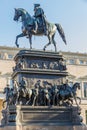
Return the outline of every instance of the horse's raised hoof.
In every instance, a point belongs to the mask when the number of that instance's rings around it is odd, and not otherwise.
[[[17,43],[17,48],[19,48],[19,45]]]
[[[57,49],[55,49],[55,52],[57,52]]]
[[[44,51],[47,49],[43,48],[43,52]]]
[[[32,47],[30,47],[30,50],[32,50]]]
[[[15,43],[17,48],[19,48],[19,45],[16,43]]]

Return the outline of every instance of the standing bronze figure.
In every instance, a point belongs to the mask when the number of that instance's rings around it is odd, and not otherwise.
[[[35,4],[34,9],[35,13],[33,18],[25,9],[21,8],[16,8],[15,11],[14,19],[15,21],[19,21],[20,17],[21,18],[22,26],[22,33],[16,36],[16,40],[15,43],[17,47],[19,47],[18,40],[18,38],[23,37],[25,36],[29,38],[30,45],[30,49],[32,49],[32,35],[41,36],[45,35],[46,36],[48,37],[49,42],[44,46],[43,50],[45,51],[46,47],[50,45],[51,43],[53,44],[55,48],[55,52],[57,51],[56,42],[54,39],[56,31],[57,29],[61,37],[65,44],[66,44],[66,40],[64,32],[60,24],[56,24],[50,23],[47,21],[43,11],[39,4]]]

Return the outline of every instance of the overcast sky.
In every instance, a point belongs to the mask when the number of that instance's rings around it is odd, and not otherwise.
[[[27,10],[30,15],[31,13],[32,17],[34,13],[33,9],[34,7],[34,3],[40,3],[42,8],[43,8],[46,16],[49,22],[56,23],[60,23],[65,33],[67,42],[67,46],[66,47],[62,40],[57,31],[55,39],[57,43],[57,49],[62,51],[66,51],[79,52],[87,53],[87,0],[0,0],[0,46],[15,46],[15,41],[16,35],[20,34],[21,32],[21,22],[17,22],[13,21],[14,13],[14,8],[23,8]],[[42,49],[44,46],[48,41],[47,37],[43,36],[44,37],[39,37],[33,36],[33,48],[40,49]],[[29,48],[29,44],[28,39],[24,38],[20,38],[18,42],[20,45],[20,47],[24,47]],[[48,50],[54,50],[54,48],[52,44],[51,46],[46,49]]]

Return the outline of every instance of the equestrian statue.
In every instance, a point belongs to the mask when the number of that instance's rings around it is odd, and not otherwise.
[[[21,21],[22,23],[22,33],[16,36],[16,40],[15,43],[18,48],[19,46],[18,42],[18,38],[20,38],[26,36],[28,39],[29,37],[30,49],[32,49],[32,35],[38,36],[42,36],[44,35],[48,37],[49,42],[44,46],[43,50],[45,51],[46,47],[50,45],[51,43],[53,44],[55,48],[55,52],[57,51],[56,42],[54,39],[56,31],[57,29],[61,37],[65,44],[67,44],[66,41],[65,35],[63,30],[60,24],[55,24],[48,22],[45,15],[44,16],[44,12],[43,10],[40,6],[40,4],[34,4],[34,16],[31,16],[25,9],[21,8],[15,8],[15,12],[14,19],[16,21]]]

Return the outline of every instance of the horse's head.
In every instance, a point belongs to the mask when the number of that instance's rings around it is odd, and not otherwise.
[[[22,16],[22,14],[21,10],[20,10],[16,8],[15,7],[15,11],[14,20],[17,21],[19,20],[20,16]]]
[[[27,19],[31,19],[32,18],[25,9],[21,8],[15,8],[15,10],[14,21],[18,21],[21,16],[21,21],[25,21]]]
[[[80,83],[78,83],[76,82],[73,86],[74,89],[78,89],[76,88],[80,89]]]

